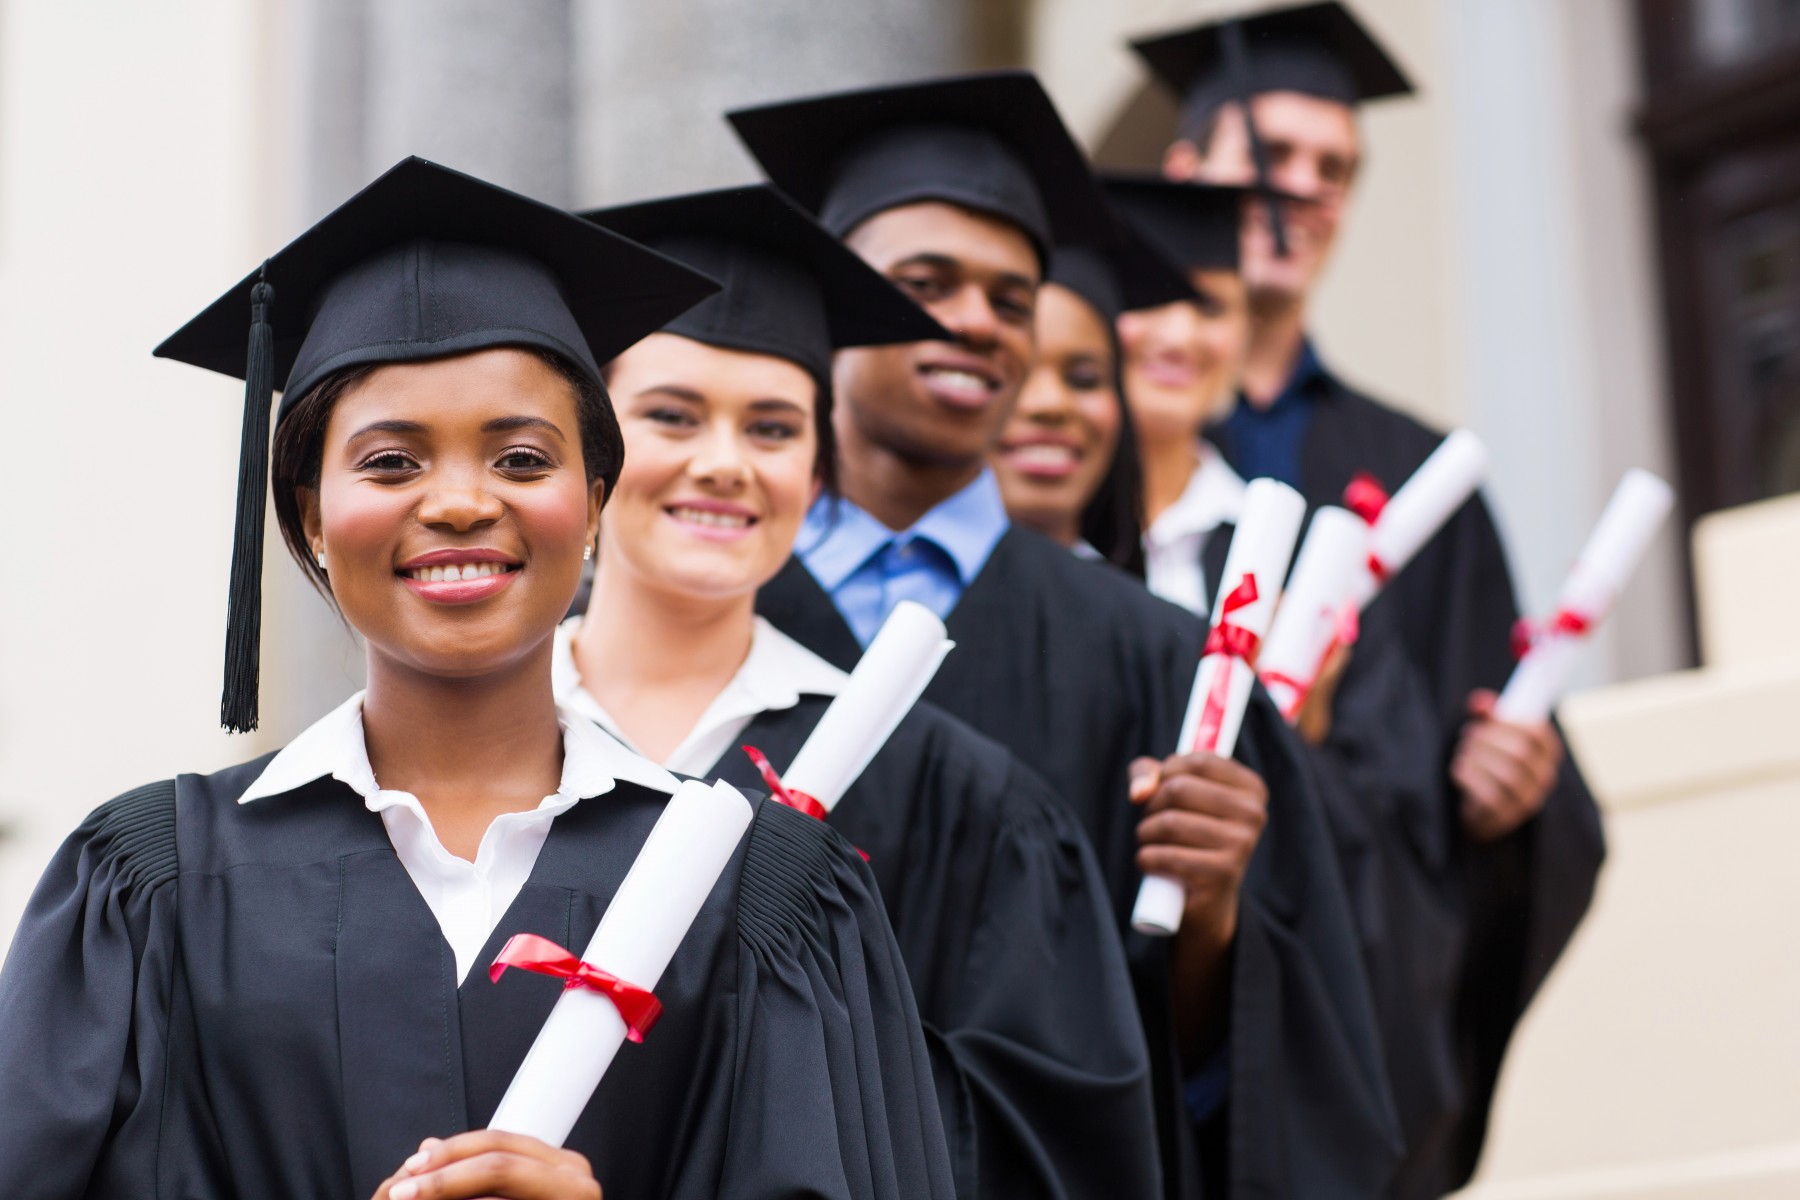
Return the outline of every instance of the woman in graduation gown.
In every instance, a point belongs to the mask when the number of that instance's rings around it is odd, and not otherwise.
[[[483,1128],[563,986],[525,971],[483,978],[499,947],[521,931],[584,947],[661,811],[675,780],[553,703],[552,643],[620,463],[620,436],[596,365],[712,290],[704,277],[569,215],[416,159],[396,167],[269,261],[161,347],[158,353],[220,371],[242,372],[245,318],[252,319],[224,720],[240,730],[256,723],[255,655],[270,383],[287,377],[271,458],[282,533],[368,644],[369,688],[277,752],[219,773],[145,785],[99,808],[66,843],[41,880],[0,975],[0,1152],[11,1196],[599,1197],[652,1196],[949,1196],[948,1161],[912,995],[867,868],[831,829],[766,801],[656,988],[666,1015],[641,1045],[625,1048],[562,1148]]]
[[[1200,300],[1182,270],[1133,226],[1122,223],[1119,240],[1105,249],[1058,247],[1035,314],[1040,358],[993,461],[1012,515],[1078,552],[1087,539],[1127,536],[1141,555],[1142,522],[1116,489],[1143,484],[1137,463],[1106,458],[1115,442],[1120,455],[1134,455],[1132,423],[1123,411],[1120,349],[1115,327],[1122,315]],[[1324,965],[1331,986],[1345,997],[1338,1018],[1351,1041],[1361,1040],[1361,1059],[1354,1066],[1376,1111],[1387,1102],[1383,1087],[1370,1073],[1372,1034],[1361,974],[1349,960],[1350,931],[1337,910],[1342,905],[1317,806],[1304,793],[1330,794],[1293,738],[1283,732],[1273,706],[1258,688],[1249,711],[1240,747],[1250,761],[1271,763],[1285,796],[1271,786],[1271,833],[1245,889],[1254,902],[1291,916],[1319,909],[1291,926],[1288,970],[1306,974]],[[1319,1162],[1309,1173],[1285,1180],[1296,1194],[1374,1194],[1394,1151],[1391,1122],[1367,1147],[1367,1174],[1327,1173]],[[1231,1183],[1217,1178],[1216,1163],[1230,1157],[1216,1145],[1230,1122],[1216,1119],[1196,1121],[1215,1189],[1231,1195]],[[1296,1002],[1289,1031],[1278,1033],[1296,1046],[1308,1043],[1321,1009]],[[1218,1075],[1201,1072],[1190,1080],[1187,1095],[1189,1114],[1203,1114]],[[1311,1114],[1341,1139],[1353,1123],[1331,1116],[1331,1103],[1320,1103]],[[1021,455],[1017,449],[1042,443],[1079,449],[1059,462],[1049,453]],[[1206,587],[1216,589],[1223,554],[1207,555]],[[1129,562],[1115,550],[1102,556],[1129,569]],[[1233,1013],[1246,1012],[1247,1001],[1238,1000]],[[1136,496],[1136,514],[1143,512],[1141,490]]]
[[[943,336],[937,323],[778,192],[765,186],[696,194],[589,214],[592,219],[721,280],[724,290],[625,353],[607,369],[625,435],[628,460],[603,523],[600,558],[586,614],[565,624],[559,660],[558,694],[651,758],[684,773],[762,786],[745,745],[786,769],[847,677],[754,614],[755,592],[780,569],[832,461],[830,367],[834,348]],[[907,716],[830,814],[829,822],[869,857],[916,993],[961,1197],[1154,1197],[1161,1193],[1148,1059],[1106,889],[1081,829],[1040,779],[999,745],[924,703]]]

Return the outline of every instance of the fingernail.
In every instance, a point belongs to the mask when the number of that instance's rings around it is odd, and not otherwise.
[[[416,1172],[424,1168],[430,1160],[430,1155],[427,1150],[421,1149],[405,1161],[403,1165],[406,1170]]]
[[[418,1183],[411,1181],[404,1181],[394,1185],[390,1190],[389,1194],[392,1200],[413,1200],[418,1192]]]

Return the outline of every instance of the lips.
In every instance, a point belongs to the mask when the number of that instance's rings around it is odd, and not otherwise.
[[[724,502],[708,500],[693,500],[674,503],[664,507],[665,514],[691,534],[708,540],[721,541],[735,540],[745,535],[760,520],[755,513],[744,507]]]
[[[917,371],[927,390],[939,403],[958,409],[978,409],[986,407],[1000,394],[1001,378],[984,364],[971,360],[939,361],[921,364]]]
[[[1145,381],[1157,386],[1174,390],[1184,390],[1194,387],[1198,380],[1200,373],[1192,363],[1183,358],[1154,356],[1141,361],[1136,368]]]
[[[1002,446],[1002,454],[1007,464],[1014,470],[1027,477],[1047,480],[1064,478],[1076,470],[1084,456],[1082,450],[1071,443],[1048,439],[1007,443]]]
[[[456,605],[474,603],[497,594],[509,586],[523,569],[523,564],[514,557],[498,550],[475,548],[448,548],[416,556],[400,565],[396,573],[408,589],[422,598],[435,603]]]

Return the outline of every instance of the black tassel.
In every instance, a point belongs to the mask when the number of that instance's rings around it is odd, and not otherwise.
[[[244,415],[241,440],[234,545],[231,569],[221,717],[222,726],[233,733],[255,730],[259,717],[261,590],[274,365],[273,334],[270,317],[274,289],[266,282],[266,267],[252,291],[252,314],[247,355]]]
[[[1221,42],[1232,86],[1242,110],[1258,187],[1271,191],[1266,151],[1252,114],[1253,93],[1246,33],[1240,21],[1229,21],[1221,28]],[[1275,252],[1278,258],[1288,258],[1289,252],[1284,220],[1280,201],[1271,194],[1264,197],[1270,222]]]

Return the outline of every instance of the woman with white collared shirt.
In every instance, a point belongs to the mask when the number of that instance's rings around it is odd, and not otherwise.
[[[943,338],[943,331],[887,281],[772,190],[735,189],[593,213],[590,217],[720,279],[725,291],[624,353],[608,368],[629,454],[602,526],[601,551],[585,615],[566,622],[558,642],[558,695],[636,749],[672,770],[753,785],[760,778],[745,745],[784,770],[811,733],[847,676],[754,614],[756,591],[781,569],[832,463],[830,372],[835,347]],[[1082,831],[1047,786],[1000,746],[928,705],[916,706],[829,815],[829,823],[869,856],[919,1003],[960,1196],[1155,1196],[1161,1193],[1149,1062],[1109,896]]]
[[[40,881],[0,975],[0,1152],[9,1196],[35,1200],[125,1196],[583,1199],[630,1197],[949,1197],[950,1167],[916,1010],[868,869],[841,837],[779,804],[764,802],[654,988],[663,1019],[616,1059],[562,1146],[485,1128],[565,984],[526,969],[491,982],[484,969],[521,932],[585,947],[665,807],[676,781],[554,701],[554,630],[574,595],[623,451],[598,364],[712,290],[706,278],[565,213],[414,158],[372,183],[166,342],[159,354],[248,379],[223,718],[235,730],[255,727],[263,517],[269,475],[283,539],[367,646],[368,688],[273,754],[218,772],[147,785],[102,806],[69,838]],[[286,377],[269,452],[272,384]],[[631,981],[583,977],[639,1001]]]

